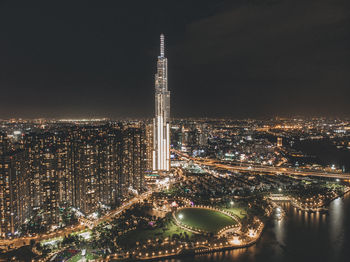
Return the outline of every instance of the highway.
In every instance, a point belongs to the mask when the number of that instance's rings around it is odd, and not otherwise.
[[[308,170],[300,170],[288,167],[255,165],[236,162],[225,163],[219,160],[207,159],[191,157],[184,153],[176,150],[171,150],[174,152],[182,159],[186,160],[190,160],[199,165],[202,166],[218,168],[230,171],[234,171],[256,173],[279,174],[283,174],[301,176],[308,176],[329,178],[350,180],[350,173],[336,173]],[[11,239],[0,239],[0,248],[4,249],[8,249],[18,248],[25,245],[29,245],[30,240],[40,241],[53,238],[65,236],[71,233],[83,230],[87,227],[91,228],[104,221],[110,220],[117,216],[126,209],[130,208],[134,204],[149,197],[153,191],[148,191],[130,200],[117,209],[100,218],[93,221],[85,219],[82,219],[80,224],[49,233],[45,234],[42,234],[30,237],[26,237]]]
[[[183,159],[190,160],[199,165],[218,168],[224,169],[229,171],[252,172],[264,173],[277,174],[282,174],[302,176],[309,176],[329,178],[342,179],[350,180],[350,173],[335,173],[318,171],[310,170],[300,170],[293,168],[288,167],[272,166],[267,166],[248,164],[240,164],[242,163],[233,164],[233,162],[230,164],[223,163],[223,161],[210,159],[207,159],[191,157],[184,153],[177,150],[171,150],[181,157]]]

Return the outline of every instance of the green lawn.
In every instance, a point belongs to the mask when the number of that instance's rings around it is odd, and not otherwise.
[[[52,238],[40,241],[41,244],[44,245],[49,242],[51,242],[57,240],[59,242],[61,242],[63,239],[63,237],[54,237],[56,238]],[[79,235],[86,232],[90,232],[91,234],[91,230],[87,229],[80,231],[73,232],[69,235]]]
[[[68,262],[77,262],[81,259],[82,259],[81,251],[80,253],[69,259]],[[85,258],[87,261],[96,259],[98,257],[92,254],[87,252],[85,256]]]
[[[90,232],[91,234],[91,230],[89,229],[84,229],[84,230],[72,232],[71,235],[76,235],[81,234],[86,232]]]
[[[239,207],[233,207],[231,208],[224,208],[224,210],[228,211],[236,215],[241,219],[242,219],[247,215],[246,210],[246,209]]]
[[[179,221],[186,225],[206,231],[215,233],[221,229],[225,227],[236,223],[236,221],[231,218],[223,213],[211,210],[198,208],[186,208],[177,212],[176,215]],[[180,219],[181,215],[183,217]]]
[[[139,242],[145,242],[149,239],[164,238],[162,239],[169,237],[171,238],[173,234],[178,234],[179,236],[181,232],[183,235],[185,231],[188,234],[189,238],[192,234],[191,232],[183,230],[177,226],[172,222],[166,226],[164,232],[162,228],[152,229],[140,229],[134,230],[129,232],[123,236],[120,237],[119,240],[122,244],[131,245],[129,244],[134,244],[138,241]]]
[[[55,242],[53,241],[61,242],[63,239],[63,237],[56,237],[54,238],[48,239],[40,241],[41,246],[42,245],[45,245],[49,243],[50,242]]]

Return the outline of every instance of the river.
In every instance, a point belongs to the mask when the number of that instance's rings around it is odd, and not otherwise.
[[[226,251],[194,256],[163,260],[163,262],[224,262],[228,261],[243,262],[301,262],[305,261],[310,262],[350,262],[350,192],[343,198],[338,198],[331,202],[328,214],[310,214],[296,210],[288,204],[284,204],[283,208],[286,210],[286,215],[281,222],[273,219],[267,224],[260,240],[254,245],[248,248]]]
[[[261,239],[258,243],[248,248],[227,251],[181,258],[164,260],[166,262],[218,262],[230,261],[241,262],[290,262],[301,262],[305,261],[312,262],[341,262],[350,261],[350,195],[349,193],[343,198],[335,199],[330,205],[328,214],[309,214],[305,212],[299,212],[286,203],[284,207],[287,213],[286,217],[281,221],[273,220],[267,224]]]

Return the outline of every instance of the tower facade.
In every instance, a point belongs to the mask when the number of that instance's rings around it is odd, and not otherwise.
[[[282,138],[283,137],[278,137],[277,140],[277,147],[282,147],[283,142],[281,141],[283,141]]]
[[[157,72],[155,75],[155,116],[153,125],[154,127],[153,138],[154,136],[153,147],[153,171],[169,171],[170,167],[170,92],[168,89],[168,77],[167,58],[164,56],[165,52],[164,40],[164,36],[165,35],[161,34],[160,39],[160,56],[158,56],[157,67]]]

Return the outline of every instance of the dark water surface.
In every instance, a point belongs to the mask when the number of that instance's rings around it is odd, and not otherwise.
[[[350,150],[345,147],[341,148],[337,148],[335,144],[333,143],[331,139],[324,139],[320,140],[310,140],[296,141],[292,148],[294,148],[301,151],[305,153],[317,157],[313,161],[319,164],[324,165],[332,165],[334,164],[337,168],[342,169],[346,172],[350,172]]]
[[[212,262],[217,261],[224,262],[228,261],[245,262],[302,262],[306,261],[311,262],[350,262],[350,192],[343,198],[339,198],[331,202],[328,214],[317,214],[298,211],[286,204],[282,205],[287,212],[286,217],[281,221],[273,220],[267,224],[262,236],[258,243],[248,248],[231,250],[222,252],[164,260],[164,262]],[[0,255],[0,261],[7,261],[5,258]]]
[[[262,237],[257,244],[248,248],[195,256],[164,260],[167,262],[189,262],[193,261],[197,262],[222,261],[232,261],[241,262],[246,261],[269,262],[274,261],[283,262],[287,261],[300,262],[305,261],[312,262],[316,261],[321,262],[325,261],[340,262],[350,262],[350,195],[349,193],[343,198],[339,198],[333,201],[330,206],[329,214],[310,214],[298,211],[286,204],[284,207],[287,212],[287,216],[282,221],[272,220],[266,227]]]

